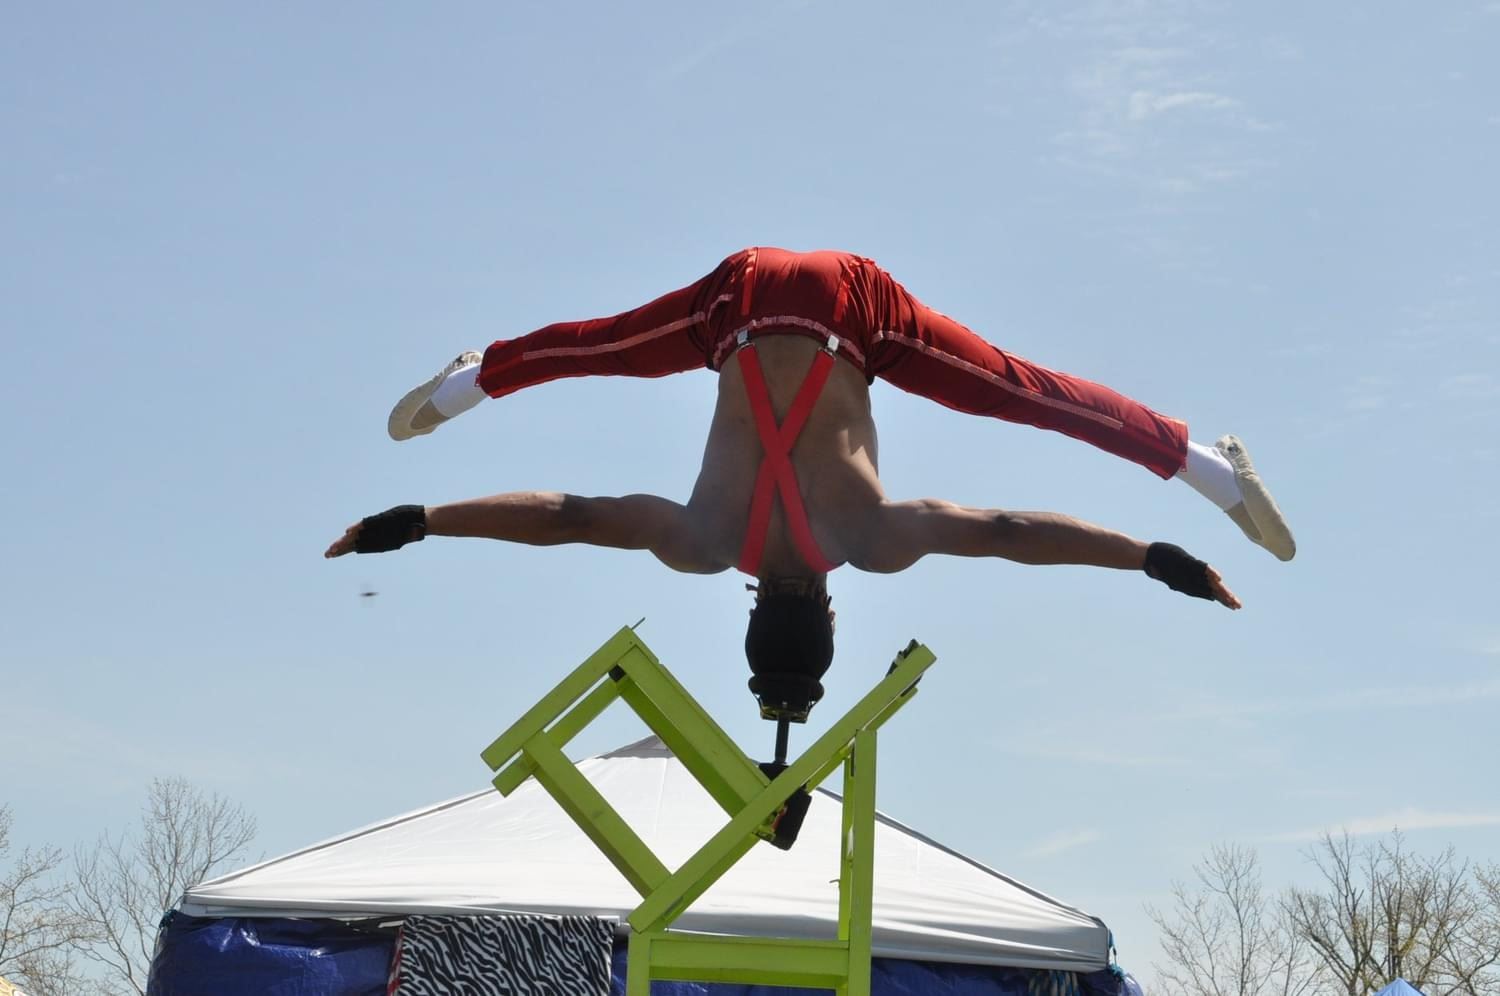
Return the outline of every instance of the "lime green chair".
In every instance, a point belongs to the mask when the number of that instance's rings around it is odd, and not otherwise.
[[[693,699],[630,628],[620,630],[481,753],[505,796],[534,776],[643,898],[627,918],[630,929],[626,996],[648,996],[652,979],[834,989],[842,996],[869,996],[870,980],[877,730],[915,694],[917,682],[936,658],[915,640],[898,655],[884,678],[794,761],[785,760],[788,724],[803,721],[822,690],[803,696],[762,682],[756,690],[763,716],[778,721],[775,761],[757,766]],[[844,769],[838,940],[746,937],[672,931],[671,924],[760,840],[785,848],[793,844],[812,791],[842,765]],[[728,821],[676,870],[669,870],[562,752],[566,744],[617,699],[623,699],[727,813]]]

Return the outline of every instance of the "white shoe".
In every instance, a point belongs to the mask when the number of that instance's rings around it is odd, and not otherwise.
[[[406,394],[394,407],[388,419],[388,433],[393,440],[401,441],[429,433],[449,419],[429,403],[437,389],[450,375],[463,368],[473,366],[476,372],[482,360],[482,354],[476,351],[465,351],[426,382]]]
[[[1215,442],[1215,446],[1233,466],[1242,501],[1225,512],[1253,542],[1265,548],[1282,561],[1290,561],[1295,556],[1296,544],[1285,518],[1257,473],[1247,451],[1237,436],[1225,435]]]

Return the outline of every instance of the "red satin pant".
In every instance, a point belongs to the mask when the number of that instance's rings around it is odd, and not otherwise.
[[[515,339],[496,341],[486,350],[477,383],[493,398],[559,378],[598,375],[657,377],[706,366],[718,370],[740,335],[796,334],[839,339],[838,356],[855,363],[871,382],[875,377],[956,410],[1062,432],[1169,478],[1184,466],[1188,427],[1100,384],[1045,368],[997,348],[964,326],[920,303],[871,260],[841,252],[798,253],[763,246],[735,253],[699,281],[614,317],[549,325]]]

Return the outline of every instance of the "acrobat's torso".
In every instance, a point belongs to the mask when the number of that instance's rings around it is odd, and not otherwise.
[[[759,576],[795,577],[821,573],[823,568],[861,559],[862,539],[884,496],[878,477],[877,440],[865,375],[851,363],[837,357],[789,453],[815,551],[805,555],[796,537],[783,494],[775,494],[756,567],[746,568]],[[718,396],[700,473],[687,506],[697,544],[713,566],[744,566],[753,493],[766,455],[741,363],[732,357],[722,365]],[[806,335],[779,335],[768,329],[753,341],[756,359],[777,425],[784,422],[823,345]],[[808,563],[819,552],[828,564]]]

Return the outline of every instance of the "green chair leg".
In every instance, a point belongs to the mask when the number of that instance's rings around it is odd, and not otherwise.
[[[640,894],[643,901],[631,913],[626,996],[648,996],[652,978],[834,989],[842,996],[869,996],[872,931],[877,730],[915,695],[917,681],[936,660],[928,649],[913,642],[876,686],[774,779],[768,779],[674,678],[631,629],[622,629],[482,752],[498,790],[507,795],[533,776]],[[794,793],[815,788],[841,766],[844,772],[837,941],[686,934],[671,930],[671,924],[761,839],[770,837],[771,821]],[[562,748],[618,698],[637,713],[730,817],[728,823],[675,871],[670,871],[566,757]]]

